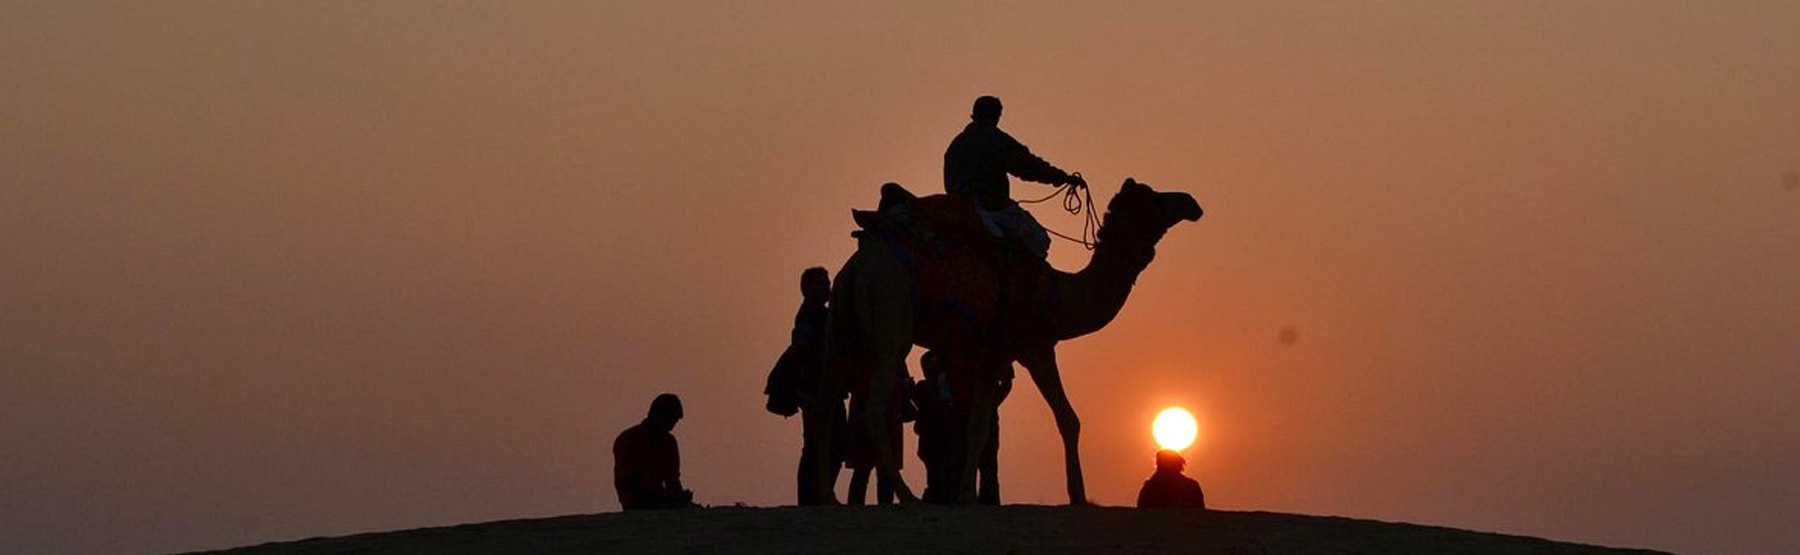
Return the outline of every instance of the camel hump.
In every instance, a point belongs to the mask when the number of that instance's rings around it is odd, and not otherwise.
[[[918,196],[897,183],[889,182],[882,185],[880,189],[880,200],[878,206],[878,211],[884,211],[894,206],[909,204],[918,199]]]
[[[852,210],[853,219],[859,229],[851,234],[856,237],[867,237],[870,233],[904,238],[912,245],[937,245],[940,249],[945,242],[973,245],[986,245],[992,241],[976,212],[974,202],[968,198],[945,194],[918,196],[897,183],[890,182],[881,186],[878,209],[872,210]]]
[[[880,211],[872,210],[862,210],[852,209],[853,220],[860,229],[875,229],[879,227],[882,221],[882,217]]]
[[[862,230],[880,230],[894,227],[896,219],[904,220],[906,208],[920,198],[895,182],[887,182],[880,187],[880,198],[877,209],[873,210],[852,209],[853,222]],[[862,236],[862,232],[852,232],[853,236]]]
[[[897,183],[889,182],[881,186],[878,208],[871,210],[852,209],[852,215],[857,227],[864,230],[917,231],[958,234],[980,225],[972,202],[965,198],[944,194],[919,196]]]

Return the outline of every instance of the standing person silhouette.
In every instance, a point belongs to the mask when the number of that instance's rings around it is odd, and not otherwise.
[[[836,500],[821,499],[817,489],[820,482],[818,457],[828,457],[826,481],[835,484],[844,457],[842,452],[846,442],[846,416],[842,399],[818,399],[824,360],[824,341],[829,314],[828,304],[831,288],[830,273],[823,267],[811,267],[800,274],[801,305],[795,316],[788,346],[769,375],[764,392],[768,396],[766,410],[786,418],[800,412],[803,426],[803,446],[797,472],[797,504],[802,506],[828,504]],[[832,435],[833,453],[818,453],[822,449],[814,440],[819,429]]]
[[[679,397],[665,392],[654,399],[644,420],[622,432],[613,443],[615,488],[622,508],[626,510],[651,509],[671,509],[692,507],[693,493],[683,487],[680,481],[680,459],[678,442],[671,433],[677,423],[684,415]]]
[[[998,456],[999,438],[998,404],[1008,396],[1012,385],[1011,368],[983,370],[957,365],[971,362],[965,357],[961,360],[942,351],[932,350],[921,356],[921,367],[925,378],[911,387],[911,398],[916,407],[915,432],[919,437],[918,456],[926,467],[925,502],[946,504],[957,502],[957,491],[968,454],[967,431],[972,409],[971,397],[974,386],[957,381],[994,377],[996,401],[990,411],[991,426],[987,441],[978,453],[975,468],[978,477],[976,502],[999,506]]]
[[[952,141],[946,151],[944,161],[944,179],[946,192],[974,200],[977,211],[988,230],[994,237],[1011,237],[1040,259],[1047,256],[1050,240],[1044,228],[1010,196],[1009,174],[1028,181],[1054,185],[1072,184],[1077,187],[1086,187],[1086,182],[1080,177],[1061,170],[1034,154],[1024,145],[998,127],[1003,107],[999,99],[992,96],[982,96],[975,100],[971,114],[971,121]]]
[[[953,396],[944,373],[942,354],[936,351],[926,351],[921,358],[921,367],[924,378],[913,386],[911,395],[916,411],[914,429],[918,437],[917,455],[925,467],[926,485],[922,500],[931,503],[951,503],[955,501],[956,476],[960,471],[960,460],[954,455],[967,447],[961,440],[963,423],[957,419],[952,404]]]

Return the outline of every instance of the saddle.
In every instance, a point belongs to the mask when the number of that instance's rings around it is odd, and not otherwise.
[[[862,242],[875,241],[884,244],[911,273],[916,343],[929,348],[969,349],[1001,356],[1019,349],[1018,339],[1049,329],[1056,323],[1047,307],[1055,300],[1049,264],[1018,245],[990,234],[977,213],[973,200],[947,193],[919,197],[896,183],[883,184],[877,210],[852,210],[858,229],[851,234]]]

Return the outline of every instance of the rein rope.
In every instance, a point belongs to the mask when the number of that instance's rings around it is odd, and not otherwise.
[[[1054,192],[1047,196],[1033,200],[1020,200],[1020,204],[1035,204],[1044,202],[1059,195],[1063,197],[1062,208],[1072,215],[1084,216],[1083,227],[1079,238],[1069,236],[1046,227],[1044,231],[1059,238],[1080,244],[1087,250],[1093,250],[1098,242],[1097,236],[1101,223],[1101,219],[1088,187],[1078,187],[1071,183],[1062,185]],[[1072,176],[1081,177],[1081,173],[1077,172]]]

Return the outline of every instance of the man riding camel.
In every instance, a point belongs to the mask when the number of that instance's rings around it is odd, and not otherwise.
[[[1003,107],[998,97],[982,96],[974,101],[970,123],[952,141],[945,153],[944,178],[946,191],[951,194],[973,199],[984,224],[994,237],[1012,237],[1041,259],[1047,256],[1050,239],[1044,228],[1011,198],[1008,174],[1029,181],[1058,186],[1071,184],[1077,187],[1086,187],[1085,181],[1048,163],[997,126]]]

